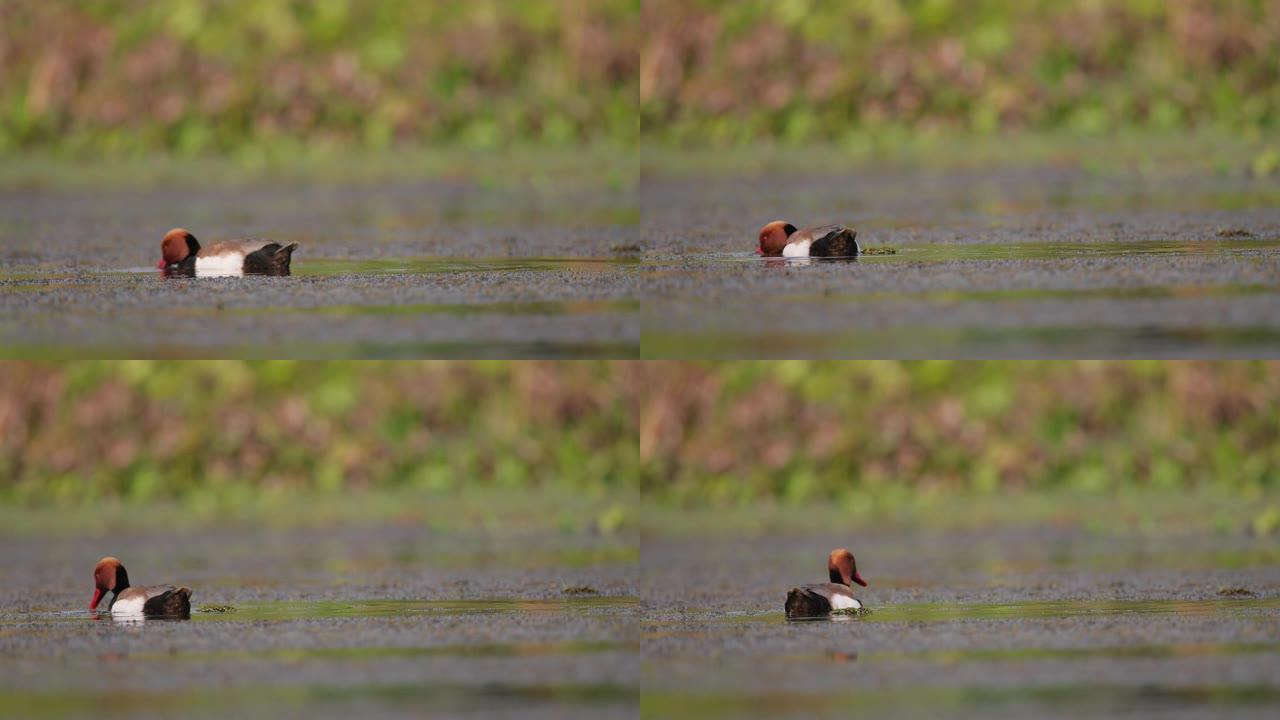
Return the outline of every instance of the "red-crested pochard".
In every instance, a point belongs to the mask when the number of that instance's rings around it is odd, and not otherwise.
[[[236,276],[252,274],[284,276],[290,274],[291,253],[298,247],[297,243],[282,244],[274,241],[255,239],[220,241],[203,248],[193,234],[184,229],[176,228],[166,233],[161,243],[162,257],[157,264],[157,268],[174,275],[221,276]]]
[[[136,615],[185,618],[190,616],[190,588],[169,585],[145,586],[131,586],[126,570],[119,560],[113,557],[105,557],[97,563],[94,571],[95,591],[88,609],[96,610],[105,593],[113,593],[107,607],[114,615]]]
[[[856,239],[857,233],[855,229],[839,225],[829,225],[798,230],[795,226],[784,221],[773,221],[763,226],[759,233],[758,255],[774,257],[851,257],[860,254],[860,249]]]
[[[830,583],[807,585],[791,589],[786,597],[785,609],[787,618],[821,617],[828,615],[834,610],[860,609],[864,606],[854,595],[851,587],[853,583],[866,587],[867,583],[860,577],[853,554],[848,549],[836,549],[830,553],[828,563],[829,577]]]

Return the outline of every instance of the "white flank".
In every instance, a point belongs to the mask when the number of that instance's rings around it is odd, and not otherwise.
[[[238,277],[243,276],[244,254],[237,252],[220,254],[215,256],[196,257],[195,269],[197,277]]]
[[[783,257],[791,258],[796,257],[808,257],[812,240],[805,240],[807,241],[790,243],[784,246],[783,253]]]
[[[119,600],[113,603],[111,610],[113,616],[121,616],[142,615],[146,599],[141,597],[134,597],[127,600]]]
[[[830,598],[831,605],[833,610],[856,609],[862,608],[862,604],[855,598],[837,594]]]

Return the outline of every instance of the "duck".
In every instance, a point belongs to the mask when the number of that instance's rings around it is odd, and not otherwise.
[[[755,254],[770,257],[852,257],[860,254],[860,248],[856,240],[857,233],[855,229],[838,224],[800,229],[786,221],[777,220],[765,224],[759,231],[759,243]]]
[[[118,558],[108,556],[100,560],[94,568],[95,591],[89,606],[89,610],[97,610],[98,606],[106,593],[112,593],[107,606],[113,616],[137,616],[187,618],[190,614],[190,598],[192,591],[188,588],[171,585],[131,586],[126,569]]]
[[[162,256],[156,267],[168,275],[211,276],[241,276],[247,274],[286,276],[290,274],[291,253],[298,247],[298,243],[283,244],[263,239],[249,239],[220,241],[203,248],[192,233],[182,228],[174,228],[166,233],[161,242]]]
[[[829,583],[807,585],[793,588],[788,592],[785,608],[787,618],[810,618],[827,616],[834,610],[858,610],[865,606],[853,595],[852,583],[867,587],[866,583],[859,574],[854,556],[848,549],[840,548],[831,551],[828,559]]]

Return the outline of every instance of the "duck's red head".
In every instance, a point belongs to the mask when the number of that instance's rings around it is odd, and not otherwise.
[[[119,560],[113,557],[105,557],[97,563],[94,571],[95,591],[88,609],[95,610],[106,592],[118,593],[130,586],[127,573]]]
[[[789,236],[796,232],[796,227],[784,221],[773,221],[763,226],[759,232],[759,242],[756,255],[780,257],[783,253],[783,249],[787,243]]]
[[[862,579],[857,569],[856,561],[852,553],[846,549],[836,549],[829,554],[829,575],[831,583],[837,583],[850,586],[853,582],[867,588],[867,583]]]
[[[199,245],[194,235],[184,229],[176,228],[167,232],[162,241],[161,247],[162,257],[156,266],[159,270],[182,262],[199,251]]]

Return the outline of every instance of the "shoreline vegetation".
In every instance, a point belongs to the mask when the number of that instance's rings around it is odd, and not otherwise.
[[[993,496],[962,489],[913,493],[870,491],[836,502],[792,504],[775,498],[734,507],[670,506],[628,491],[603,496],[544,489],[470,490],[445,494],[413,489],[365,489],[342,493],[210,494],[194,501],[110,499],[96,506],[28,505],[0,504],[0,537],[101,534],[125,527],[139,531],[180,526],[192,531],[213,527],[295,529],[392,524],[440,533],[482,533],[501,537],[550,533],[624,539],[638,537],[764,537],[774,533],[808,532],[817,526],[839,531],[950,532],[1047,527],[1101,537],[1140,536],[1155,538],[1214,535],[1270,543],[1280,531],[1280,490],[1268,489],[1243,493],[1211,487],[1173,493],[1159,489],[1130,487],[1107,491],[1064,489],[1019,490]]]
[[[1216,129],[1203,129],[1188,133],[1119,132],[1105,136],[1083,136],[1062,132],[1024,132],[995,137],[944,132],[933,134],[901,133],[869,134],[838,144],[761,142],[745,148],[679,147],[646,141],[631,146],[607,141],[588,143],[572,150],[527,144],[497,149],[411,145],[382,151],[249,148],[229,156],[185,156],[164,152],[129,159],[81,158],[46,148],[12,154],[0,166],[0,188],[36,190],[120,189],[161,187],[202,188],[277,183],[312,185],[427,181],[552,193],[578,188],[624,195],[638,191],[646,179],[816,173],[837,176],[861,172],[969,172],[990,169],[1048,169],[1104,177],[1135,177],[1155,180],[1206,175],[1267,183],[1280,174],[1280,144]]]
[[[287,506],[291,496],[344,498],[347,494],[388,490],[441,495],[528,490],[600,498],[638,486],[634,424],[633,370],[624,363],[580,362],[425,362],[355,363],[172,361],[10,362],[0,376],[0,502],[13,506],[95,507],[104,503],[174,502],[196,508],[252,508],[260,499]]]
[[[768,137],[795,142],[840,141],[887,127],[925,133],[945,128],[979,135],[1033,129],[1102,135],[1122,129],[1183,131],[1215,125],[1248,134],[1271,133],[1280,121],[1280,91],[1274,47],[1280,34],[1280,5],[1262,0],[1207,0],[1200,2],[1057,0],[947,0],[828,3],[799,0],[736,2],[647,0],[641,10],[646,31],[640,47],[639,90],[642,135],[676,143],[751,144]]]
[[[0,503],[11,518],[124,514],[132,507],[167,507],[199,517],[269,517],[406,518],[425,523],[484,523],[493,518],[608,534],[632,527],[652,509],[675,516],[777,519],[799,516],[891,521],[947,515],[960,503],[974,506],[953,522],[1009,511],[1048,521],[1063,513],[1077,523],[1089,520],[1072,509],[1128,499],[1134,517],[1165,504],[1204,527],[1268,535],[1280,529],[1276,412],[1280,405],[1280,364],[1265,362],[647,362],[394,362],[385,364],[234,361],[11,362],[0,380]]]
[[[774,533],[816,532],[814,528],[826,528],[831,532],[853,531],[948,532],[1006,528],[1052,527],[1061,530],[1078,530],[1101,537],[1137,535],[1157,538],[1214,534],[1270,543],[1280,529],[1280,490],[1269,488],[1242,493],[1221,488],[1199,487],[1176,493],[1154,488],[1126,487],[1103,491],[1086,491],[1068,488],[1015,490],[993,495],[961,489],[938,489],[923,493],[871,491],[850,495],[841,501],[792,503],[777,499],[730,507],[680,507],[647,501],[638,516],[642,535],[657,537],[766,537]]]
[[[143,500],[109,497],[94,505],[0,503],[0,537],[104,534],[123,528],[140,532],[180,527],[192,532],[207,528],[262,528],[292,530],[388,525],[444,534],[483,534],[501,537],[551,533],[627,540],[638,526],[637,499],[627,492],[580,492],[559,488],[469,489],[447,492],[410,488],[367,488],[333,491],[258,491],[248,486],[212,489],[179,499],[157,498]]]
[[[1073,0],[950,0],[820,3],[809,0],[645,0],[534,0],[516,5],[499,0],[454,3],[252,0],[232,6],[212,0],[151,4],[122,0],[11,0],[0,7],[0,158],[53,157],[63,161],[125,163],[147,158],[229,158],[234,166],[260,170],[321,157],[342,165],[351,158],[423,154],[439,147],[481,156],[529,146],[572,157],[583,147],[668,148],[673,158],[701,149],[835,148],[851,155],[973,153],[972,144],[1016,161],[1021,155],[1000,149],[1011,137],[1097,139],[1196,136],[1252,147],[1258,175],[1280,172],[1280,147],[1272,139],[1280,122],[1280,61],[1271,50],[1280,39],[1280,7],[1263,0],[1209,0],[1193,3]]]
[[[451,145],[430,146],[413,145],[370,151],[347,147],[317,148],[273,145],[248,147],[225,155],[183,155],[161,150],[144,156],[115,159],[94,156],[80,157],[49,148],[38,148],[14,154],[0,164],[0,187],[35,189],[86,189],[170,187],[201,188],[283,182],[301,184],[353,184],[416,181],[472,184],[495,189],[517,188],[549,193],[575,189],[601,190],[618,194],[634,190],[640,167],[634,149],[608,140],[576,146],[573,150],[525,143],[505,148],[476,149]]]
[[[640,397],[639,446],[644,495],[671,507],[746,507],[775,500],[782,505],[830,504],[846,507],[915,496],[966,492],[998,498],[1013,493],[1057,489],[1106,495],[1132,488],[1179,494],[1198,488],[1217,488],[1249,498],[1275,493],[1280,450],[1276,442],[1280,364],[1268,362],[1049,361],[773,362],[740,361],[728,363],[647,362],[641,372],[646,390]]]
[[[387,149],[408,141],[494,149],[515,140],[568,147],[587,140],[634,138],[636,54],[632,21],[639,8],[634,0],[478,0],[466,3],[424,3],[411,0],[296,2],[289,0],[251,0],[233,4],[212,0],[148,3],[131,0],[7,0],[0,9],[0,156],[24,149],[56,147],[74,155],[123,159],[163,151],[183,156],[231,153],[256,146]]]
[[[713,146],[682,147],[644,139],[640,144],[642,177],[686,176],[759,175],[774,173],[845,175],[857,170],[926,172],[975,171],[990,169],[1031,169],[1076,170],[1096,176],[1158,176],[1213,175],[1263,181],[1280,174],[1280,145],[1267,137],[1223,128],[1206,127],[1177,132],[1122,129],[1099,135],[1086,135],[1063,130],[1021,130],[992,135],[977,135],[960,130],[942,129],[925,132],[892,129],[851,135],[837,142],[790,142],[771,139],[721,149]]]

